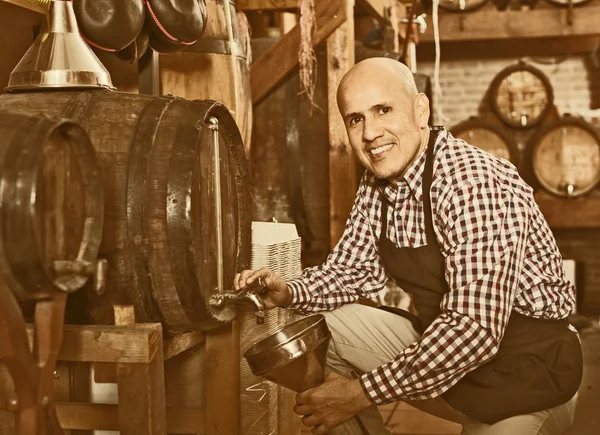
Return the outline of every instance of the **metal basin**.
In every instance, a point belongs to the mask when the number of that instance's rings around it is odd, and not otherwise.
[[[275,333],[258,342],[243,354],[246,359],[253,373],[257,376],[263,377],[287,388],[297,392],[303,391],[317,386],[323,382],[327,351],[331,334],[327,326],[323,315],[318,314],[307,317],[287,325]]]

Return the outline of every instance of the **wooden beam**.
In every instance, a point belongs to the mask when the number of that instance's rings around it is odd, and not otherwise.
[[[63,402],[57,402],[56,407],[57,413],[60,424],[63,429],[82,430],[96,430],[119,431],[119,412],[118,405],[114,404],[102,404]],[[166,413],[167,429],[167,433],[190,434],[204,434],[206,429],[202,426],[199,428],[197,424],[191,425],[188,422],[196,418],[198,414],[204,414],[204,410],[180,407],[167,407]]]
[[[205,340],[205,336],[203,331],[192,331],[163,340],[163,357],[165,361],[204,342]]]
[[[403,7],[403,4],[396,0],[356,0],[356,4],[364,9],[367,13],[373,17],[382,24],[389,23],[389,10],[393,5],[397,3]]]
[[[237,0],[236,5],[236,10],[282,10],[297,9],[299,1],[297,0]]]
[[[541,190],[535,193],[535,199],[539,207],[551,228],[557,229],[562,228],[600,228],[600,197],[596,196],[585,196],[580,198],[570,199],[563,199],[556,197],[545,191]]]
[[[46,14],[48,9],[48,5],[41,4],[37,2],[33,1],[23,0],[0,0],[2,2],[8,3],[16,6],[36,12],[42,14]]]
[[[289,10],[298,9],[299,4],[299,0],[238,0],[236,4],[236,10]],[[367,13],[383,24],[389,22],[388,13],[388,9],[394,5],[398,4],[398,7],[404,8],[404,5],[397,0],[356,0],[356,3],[362,7]],[[316,0],[316,4],[323,1]]]
[[[206,331],[206,360],[204,381],[206,402],[206,435],[240,435],[241,420],[240,385],[240,320],[234,320],[230,325],[220,328]]]
[[[574,55],[589,54],[595,51],[600,42],[600,36],[576,36],[565,38],[560,37],[554,38],[510,39],[479,41],[446,42],[442,44],[443,57],[445,61],[452,60],[506,58],[518,58],[530,56],[534,52],[536,56],[563,57],[567,53]],[[427,43],[420,43],[417,47],[417,58],[420,62],[435,61],[435,45],[432,41]]]
[[[251,88],[253,104],[256,104],[286,76],[298,63],[298,51],[300,43],[300,30],[297,24],[292,30],[283,37],[270,49],[254,62],[251,68]],[[314,41],[314,46],[323,41],[346,20],[346,10],[344,6],[344,0],[317,1],[316,8],[317,31]]]
[[[76,325],[65,325],[62,345],[57,358],[62,361],[101,362],[147,363],[153,360],[159,352],[162,358],[162,328],[160,324],[137,324],[125,326],[95,325],[80,326]],[[33,325],[27,325],[27,333],[31,344],[33,338]]]
[[[526,11],[515,11],[511,10],[503,11],[484,9],[467,13],[439,13],[439,32],[441,41],[467,41],[518,38],[537,38],[567,36],[589,36],[600,35],[600,6],[587,6],[579,8],[573,8],[573,24],[568,26],[567,21],[568,8],[560,8],[538,9]],[[419,36],[421,42],[433,41],[433,26],[430,15],[427,19],[428,25],[427,31]]]
[[[330,242],[332,247],[336,244],[343,232],[347,218],[353,205],[357,187],[355,160],[348,138],[345,126],[337,106],[336,94],[338,86],[343,76],[355,64],[354,23],[354,7],[353,0],[347,0],[344,7],[347,19],[345,23],[338,27],[335,31],[327,40],[327,85],[329,124],[329,141],[330,145],[329,160],[330,216]]]
[[[204,331],[192,331],[163,340],[163,358],[165,361],[190,349],[205,342]],[[117,383],[117,378],[116,363],[94,363],[94,381],[97,383]]]
[[[118,400],[119,406],[119,430],[121,435],[163,435],[167,433],[165,388],[164,377],[164,365],[162,353],[162,346],[158,346],[156,354],[152,361],[148,363],[139,363],[135,364],[118,362],[117,367]]]

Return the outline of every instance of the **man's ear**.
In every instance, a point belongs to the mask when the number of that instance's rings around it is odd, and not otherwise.
[[[421,129],[428,128],[428,124],[430,115],[430,109],[429,100],[427,96],[423,93],[419,93],[416,98],[414,104],[415,113],[416,119],[418,125]]]

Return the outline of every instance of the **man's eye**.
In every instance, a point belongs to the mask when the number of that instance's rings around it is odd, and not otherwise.
[[[381,114],[386,114],[391,112],[392,108],[390,107],[382,107],[379,112]]]
[[[356,117],[352,118],[350,118],[348,122],[350,126],[356,125],[360,122],[360,118]]]

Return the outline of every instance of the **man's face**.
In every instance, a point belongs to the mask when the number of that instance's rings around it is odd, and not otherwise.
[[[400,178],[425,147],[422,133],[423,117],[419,108],[421,103],[429,105],[426,98],[422,93],[413,100],[408,97],[401,86],[394,84],[394,80],[378,80],[372,77],[353,77],[340,89],[340,111],[343,117],[351,145],[359,161],[378,178],[386,179],[392,182]]]

